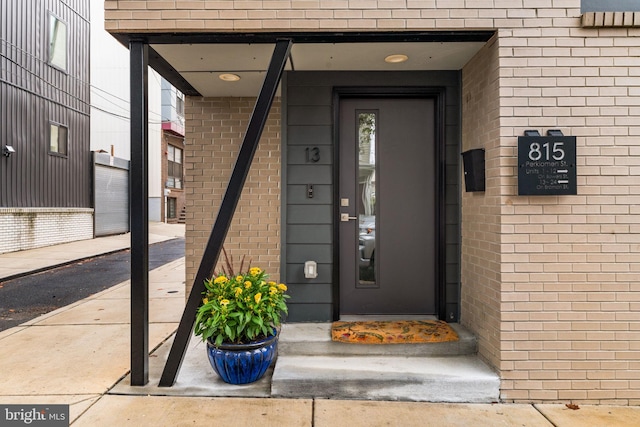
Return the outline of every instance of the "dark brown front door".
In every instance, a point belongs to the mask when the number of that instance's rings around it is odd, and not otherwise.
[[[339,208],[340,314],[436,314],[436,207],[438,202],[436,194],[435,100],[426,98],[381,98],[349,99],[340,100],[339,151]]]

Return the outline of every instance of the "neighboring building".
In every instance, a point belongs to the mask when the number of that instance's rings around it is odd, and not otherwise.
[[[184,150],[184,95],[163,78],[162,83],[162,151],[163,155],[162,170],[162,181],[164,185],[164,196],[162,212],[162,220],[169,223],[184,223],[185,207],[184,178],[183,168]]]
[[[89,148],[89,41],[90,35],[89,12],[89,0],[7,0],[0,3],[0,148],[7,154],[0,158],[0,253],[34,248],[93,237],[93,212],[91,200],[91,162]]]
[[[90,6],[89,0],[57,1],[11,1],[1,2],[1,120],[0,132],[2,148],[8,145],[15,153],[0,158],[0,224],[4,231],[0,239],[0,253],[28,249],[129,231],[128,190],[128,162],[130,154],[129,133],[129,51],[104,30],[104,8]],[[160,99],[160,76],[152,71],[149,86],[150,219],[160,221],[163,217]]]
[[[626,0],[437,1],[292,1],[282,2],[212,1],[174,2],[106,0],[106,29],[122,41],[148,44],[150,64],[185,95],[186,282],[190,289],[276,42],[288,38],[293,44],[276,101],[272,106],[224,248],[232,254],[251,258],[290,287],[290,321],[330,321],[344,315],[429,314],[467,326],[479,339],[479,356],[500,374],[502,401],[640,404],[640,105],[640,5]],[[487,179],[466,188],[461,152],[484,149],[484,162],[476,163]],[[529,130],[575,137],[575,161],[571,139],[520,140]],[[303,273],[304,261],[318,262],[318,276],[307,279]],[[532,192],[518,186],[539,175]]]

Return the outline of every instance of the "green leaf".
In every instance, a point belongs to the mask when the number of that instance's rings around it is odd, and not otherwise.
[[[203,334],[202,339],[205,340],[209,338],[214,334],[214,330],[205,330]]]
[[[253,323],[254,323],[258,326],[262,328],[264,325],[262,318],[258,317],[259,316],[254,316],[252,319]]]

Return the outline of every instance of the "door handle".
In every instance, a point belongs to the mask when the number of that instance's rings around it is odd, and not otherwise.
[[[355,220],[358,218],[354,216],[349,216],[349,214],[347,213],[341,213],[340,218],[340,219],[342,222],[346,222],[350,220]]]

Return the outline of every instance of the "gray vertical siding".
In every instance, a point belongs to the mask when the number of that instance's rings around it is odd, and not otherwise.
[[[0,7],[0,145],[12,145],[17,152],[9,158],[0,158],[0,207],[91,207],[91,166],[89,132],[89,43],[90,39],[89,0],[2,0]],[[62,71],[48,64],[48,33],[50,12],[67,24],[67,71]],[[68,157],[49,155],[49,128],[51,121],[68,127]]]
[[[286,104],[286,210],[286,241],[283,246],[286,254],[286,279],[293,299],[290,305],[290,321],[311,321],[330,320],[332,316],[332,274],[333,252],[332,248],[333,206],[333,159],[332,86],[328,81],[320,82],[315,73],[289,73],[287,77]],[[305,280],[302,267],[307,259],[318,262],[318,278]],[[307,163],[305,150],[309,147],[319,147],[320,160],[316,163]],[[314,195],[310,200],[307,196],[307,184],[312,184]]]
[[[367,72],[288,72],[284,80],[285,113],[284,124],[285,169],[283,173],[286,185],[284,221],[284,277],[291,291],[289,321],[330,321],[333,316],[333,227],[334,223],[333,116],[333,88],[339,86],[405,86],[444,87],[446,91],[446,115],[445,119],[446,157],[445,207],[446,246],[445,250],[446,302],[447,321],[457,320],[459,309],[459,208],[460,100],[459,71],[441,72],[417,72],[395,73]],[[304,279],[303,265],[308,259],[318,262],[318,278]],[[320,149],[320,162],[306,163],[305,148],[316,146]],[[307,198],[307,184],[314,184],[314,195],[312,199]]]

